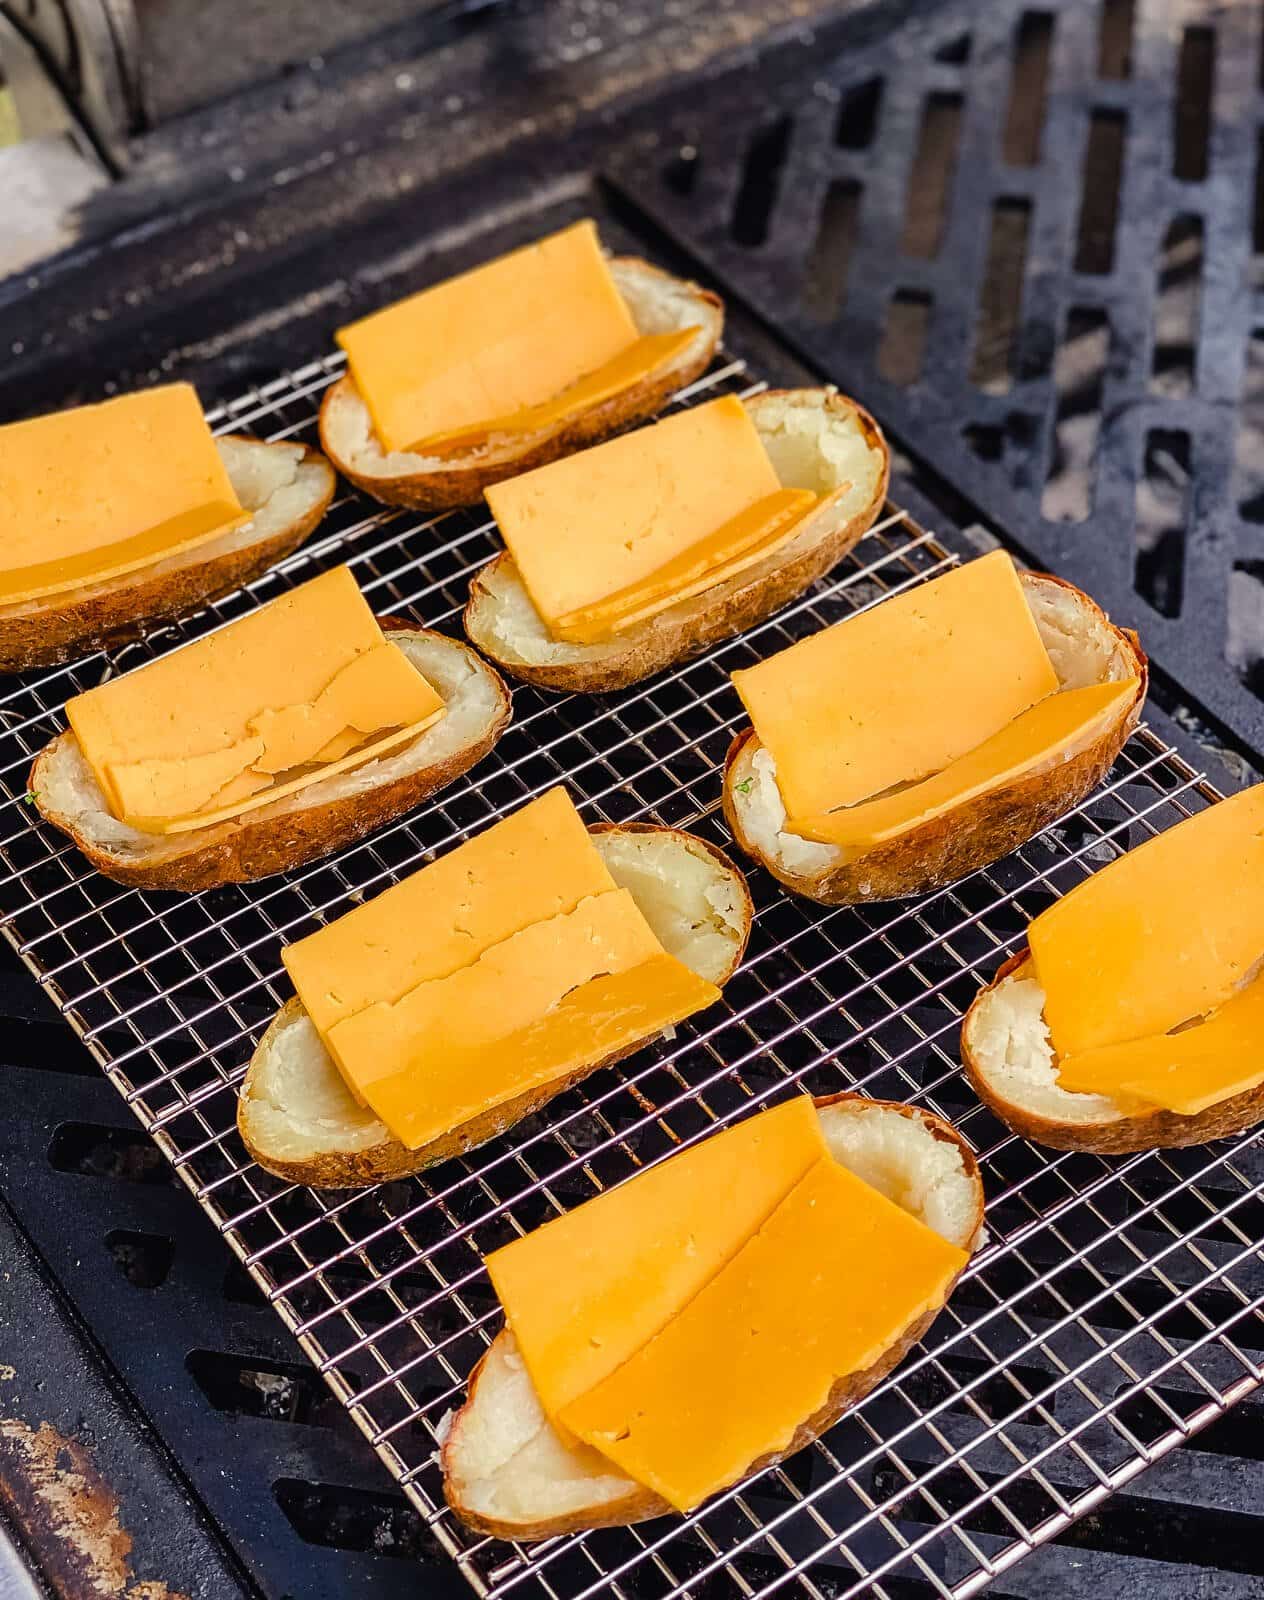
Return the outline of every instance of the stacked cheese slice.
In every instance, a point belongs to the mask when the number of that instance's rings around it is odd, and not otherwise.
[[[346,567],[335,569],[201,640],[70,700],[66,709],[71,727],[115,818],[145,832],[171,834],[205,827],[271,803],[326,777],[386,753],[416,736],[445,713],[442,699],[397,645],[386,639]]]
[[[295,988],[350,1090],[408,1147],[416,1150],[483,1117],[495,1124],[520,1099],[566,1083],[715,1001],[720,991],[666,953],[628,891],[617,887],[564,790],[557,788],[282,954]]]
[[[692,1147],[488,1257],[487,1267],[544,1410],[565,1440],[587,1444],[680,1511],[688,1511],[760,1460],[787,1451],[799,1429],[824,1409],[841,1380],[866,1371],[916,1319],[940,1306],[966,1255],[830,1157],[812,1101],[801,1096]]]
[[[193,388],[177,384],[0,427],[0,605],[28,602],[112,579],[203,544],[248,521],[218,452]]]
[[[1059,691],[1059,682],[1009,556],[999,550],[823,631],[732,677],[760,740],[773,759],[790,830],[857,855],[1054,759],[1076,736],[1109,720],[1136,693],[1136,679]]]
[[[1264,785],[1258,785],[1197,814],[1125,855],[1071,891],[1031,923],[1028,936],[1037,979],[1044,990],[1044,1011],[1063,1089],[1107,1095],[1127,1110],[1165,1109],[1191,1116],[1264,1080],[1264,857]]]
[[[554,639],[592,644],[615,636],[660,611],[740,574],[787,540],[818,499],[810,490],[783,488],[745,407],[731,396],[673,415],[655,424],[489,488],[486,496],[534,606]]]
[[[674,358],[697,335],[696,327],[642,337],[602,255],[594,223],[585,221],[337,330],[354,382],[369,411],[376,436],[386,451],[441,455],[481,446],[493,435],[525,435],[549,429],[627,389]]]

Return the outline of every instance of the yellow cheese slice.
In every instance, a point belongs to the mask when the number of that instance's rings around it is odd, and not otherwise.
[[[1199,813],[1132,850],[1079,885],[1030,923],[1028,939],[1038,979],[1045,991],[1045,1015],[1057,1055],[1071,1057],[1109,1045],[1159,1035],[1222,1004],[1250,977],[1264,953],[1264,785],[1256,785]]]
[[[858,855],[934,818],[945,815],[969,801],[1058,760],[1073,745],[1089,741],[1136,695],[1137,679],[1062,691],[1046,697],[978,746],[931,777],[884,796],[819,816],[791,821],[791,830],[807,838],[837,846]]]
[[[588,643],[615,635],[664,609],[728,579],[760,559],[792,533],[807,512],[818,503],[811,490],[781,489],[759,500],[709,534],[689,546],[647,578],[633,584],[593,606],[558,617],[550,630],[559,639]]]
[[[782,487],[747,411],[736,397],[727,395],[487,489],[487,500],[538,613],[551,625],[566,615],[592,607],[645,580],[694,545]]]
[[[1058,1064],[1059,1084],[1072,1092],[1104,1094],[1127,1102],[1138,1101],[1189,1116],[1264,1082],[1264,979],[1257,978],[1198,1024],[1175,1031],[1102,1047],[1063,1059]]]
[[[125,574],[202,544],[249,520],[238,499],[191,385],[175,384],[0,427],[0,604],[23,602]]]
[[[628,891],[616,889],[585,899],[572,911],[523,928],[454,973],[422,983],[394,1003],[379,1001],[333,1025],[325,1041],[345,1080],[403,1144],[415,1149],[536,1088],[563,1084],[574,1073],[594,1065],[612,1051],[627,1049],[716,1000],[720,991],[665,953]]]
[[[371,900],[282,951],[282,959],[298,995],[324,1039],[336,1024],[378,1002],[393,1003],[420,985],[458,971],[518,931],[576,908],[582,900],[617,888],[565,789],[557,786]]]
[[[758,735],[776,763],[778,784],[790,816],[808,818],[876,796],[898,784],[915,782],[959,759],[1059,686],[1009,555],[998,550],[799,642],[758,665],[731,675]]]
[[[377,436],[388,451],[406,450],[416,442],[458,432],[548,401],[626,351],[638,338],[637,328],[602,255],[594,222],[586,220],[413,296],[337,331],[336,339],[347,354],[352,377],[369,410]]]
[[[347,568],[339,567],[245,617],[157,661],[72,699],[66,708],[71,727],[117,817],[149,831],[180,831],[225,818],[224,791],[258,807],[413,737],[443,713],[443,700],[394,643],[387,642]],[[251,781],[234,783],[246,770],[278,780],[266,793]],[[332,741],[342,751],[341,766],[316,759]]]
[[[479,444],[492,435],[535,433],[553,427],[617,395],[673,360],[693,339],[699,330],[693,326],[680,330],[641,337],[602,366],[576,380],[554,398],[488,420],[479,425],[453,429],[415,441],[409,452],[444,455]]]
[[[940,1306],[966,1255],[828,1157],[818,1160],[738,1254],[650,1341],[608,1377],[562,1410],[566,1428],[680,1511],[690,1511],[761,1458],[788,1449],[799,1427],[824,1406],[837,1380],[868,1368],[910,1323]]]
[[[488,1256],[486,1266],[544,1409],[556,1421],[559,1411],[602,1381],[664,1327],[739,1250],[826,1149],[812,1099],[801,1095],[689,1148]]]

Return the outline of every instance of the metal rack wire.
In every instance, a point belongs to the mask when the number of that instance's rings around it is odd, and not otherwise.
[[[236,1087],[254,1043],[281,999],[279,948],[550,785],[565,780],[591,820],[655,819],[727,843],[718,811],[718,768],[739,711],[726,674],[803,634],[945,569],[953,557],[901,512],[892,510],[830,579],[765,623],[686,666],[602,701],[516,689],[514,723],[495,752],[467,779],[338,857],[267,882],[189,897],[126,890],[100,877],[23,803],[30,758],[58,730],[69,694],[235,616],[332,562],[348,560],[374,607],[455,629],[469,576],[496,549],[489,523],[473,512],[423,518],[344,494],[307,547],[243,591],[124,650],[20,681],[0,698],[0,908],[6,931],[480,1595],[659,1597],[800,1592],[815,1596],[969,1596],[1261,1382],[1264,1170],[1255,1140],[1110,1160],[1040,1151],[1007,1133],[963,1085],[955,1051],[959,1016],[1039,908],[1106,859],[1216,798],[1204,780],[1144,728],[1090,801],[999,864],[921,902],[834,911],[789,899],[765,876],[752,879],[758,913],[748,958],[716,1011],[564,1096],[502,1138],[430,1175],[354,1195],[321,1195],[282,1184],[249,1163],[234,1131]],[[435,1440],[498,1321],[481,1254],[795,1084],[822,1094],[845,1086],[925,1105],[955,1120],[978,1149],[988,1191],[988,1240],[923,1346],[818,1444],[683,1518],[519,1548],[466,1533],[442,1504]],[[341,369],[332,357],[253,390],[215,415],[216,426],[273,438],[312,437],[316,400]],[[677,400],[755,388],[741,362],[724,359]]]

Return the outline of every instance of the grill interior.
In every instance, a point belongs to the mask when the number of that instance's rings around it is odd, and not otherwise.
[[[570,1094],[471,1157],[365,1195],[323,1197],[282,1185],[248,1163],[234,1133],[235,1081],[278,1002],[279,947],[555,782],[567,781],[590,820],[655,819],[727,843],[718,809],[718,768],[740,710],[726,672],[941,570],[954,557],[895,509],[828,581],[768,622],[682,669],[600,702],[515,689],[515,722],[488,762],[418,812],[332,860],[266,883],[188,898],[127,891],[97,876],[22,803],[30,757],[57,729],[67,695],[235,615],[328,564],[347,559],[375,608],[455,629],[469,574],[495,551],[488,524],[470,512],[434,518],[382,510],[348,493],[308,547],[251,587],[143,643],[23,682],[3,699],[0,903],[6,931],[332,1388],[332,1401],[296,1362],[228,1362],[214,1351],[189,1353],[186,1367],[209,1404],[319,1427],[346,1406],[414,1506],[414,1523],[370,1492],[325,1491],[299,1471],[272,1484],[279,1510],[307,1538],[383,1540],[405,1555],[437,1541],[481,1594],[764,1595],[788,1586],[815,1595],[966,1595],[1060,1530],[1259,1382],[1261,1173],[1254,1141],[1111,1161],[1039,1151],[1006,1133],[963,1086],[955,1052],[959,1016],[1034,914],[1088,871],[1215,797],[1201,777],[1148,730],[1134,736],[1106,786],[1081,808],[995,867],[918,904],[833,911],[794,902],[755,873],[756,924],[748,957],[717,1011]],[[483,1253],[797,1083],[819,1094],[846,1087],[926,1105],[959,1123],[980,1153],[989,1197],[989,1238],[924,1347],[817,1445],[686,1518],[519,1549],[466,1535],[442,1506],[433,1438],[498,1320],[479,1261]],[[136,1288],[159,1282],[171,1265],[160,1234],[143,1225],[164,1169],[121,1129],[105,1157],[95,1127],[66,1119],[53,1132],[49,1158],[64,1171],[105,1159],[140,1181],[135,1227],[114,1229],[106,1245]],[[218,428],[311,439],[318,396],[340,369],[332,357],[253,390],[215,415]],[[740,360],[726,358],[679,399],[758,387]]]

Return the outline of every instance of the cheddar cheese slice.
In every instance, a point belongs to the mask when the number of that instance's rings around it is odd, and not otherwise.
[[[809,818],[883,794],[896,785],[917,782],[957,761],[1058,688],[1058,681],[1008,554],[998,550],[799,642],[758,665],[731,675],[760,739],[776,763],[778,785],[791,818]]]
[[[221,459],[192,386],[175,384],[0,427],[0,604],[24,602],[117,577],[203,544],[248,520]]]
[[[1136,1101],[1189,1116],[1264,1082],[1264,979],[1256,978],[1203,1020],[1188,1027],[1083,1052],[1058,1061],[1059,1086],[1074,1092],[1105,1094],[1126,1103]]]
[[[818,1159],[746,1244],[667,1325],[610,1375],[562,1409],[565,1427],[680,1511],[689,1511],[762,1459],[788,1450],[801,1426],[825,1407],[838,1381],[866,1369],[917,1319],[940,1306],[966,1255],[829,1157]]]
[[[598,607],[646,581],[782,489],[748,412],[736,397],[729,396],[673,415],[657,423],[488,488],[486,497],[537,611],[551,627],[564,618]]]
[[[651,575],[592,606],[558,617],[550,629],[554,636],[564,640],[589,643],[618,634],[656,613],[734,576],[761,559],[793,533],[805,514],[817,504],[817,497],[809,490],[781,489],[760,500],[668,561]]]
[[[1070,745],[1089,741],[1137,692],[1136,678],[1050,694],[965,755],[922,782],[904,786],[890,794],[819,816],[791,821],[792,831],[815,841],[833,844],[857,856],[919,825],[949,813],[969,801],[1057,761]]]
[[[337,568],[210,635],[68,702],[67,716],[81,748],[117,818],[147,831],[176,832],[210,824],[267,803],[412,739],[443,713],[443,700],[398,647],[386,640],[347,568]]]
[[[282,959],[301,1001],[321,1034],[327,1038],[335,1025],[379,1002],[394,1003],[415,988],[472,964],[486,951],[527,927],[574,910],[583,900],[615,890],[616,885],[565,790],[557,786],[371,900],[282,951]]]
[[[1056,1053],[1064,1058],[1162,1034],[1223,1004],[1250,978],[1264,954],[1264,785],[1258,785],[1206,809],[1134,849],[1082,883],[1031,922],[1028,937],[1037,977],[1045,992],[1044,1012]]]
[[[586,378],[593,387],[583,405],[634,382],[644,371],[645,350],[637,357],[638,331],[601,252],[595,224],[586,220],[413,296],[337,331],[336,339],[347,354],[352,377],[369,410],[377,436],[388,451],[449,447],[472,433],[519,425],[536,426],[534,409],[555,400]],[[661,338],[649,350],[656,365],[671,354]]]
[[[666,1325],[736,1253],[826,1150],[819,1121],[810,1097],[801,1095],[692,1146],[487,1257],[486,1266],[544,1409],[556,1423],[561,1410],[605,1379]]]

